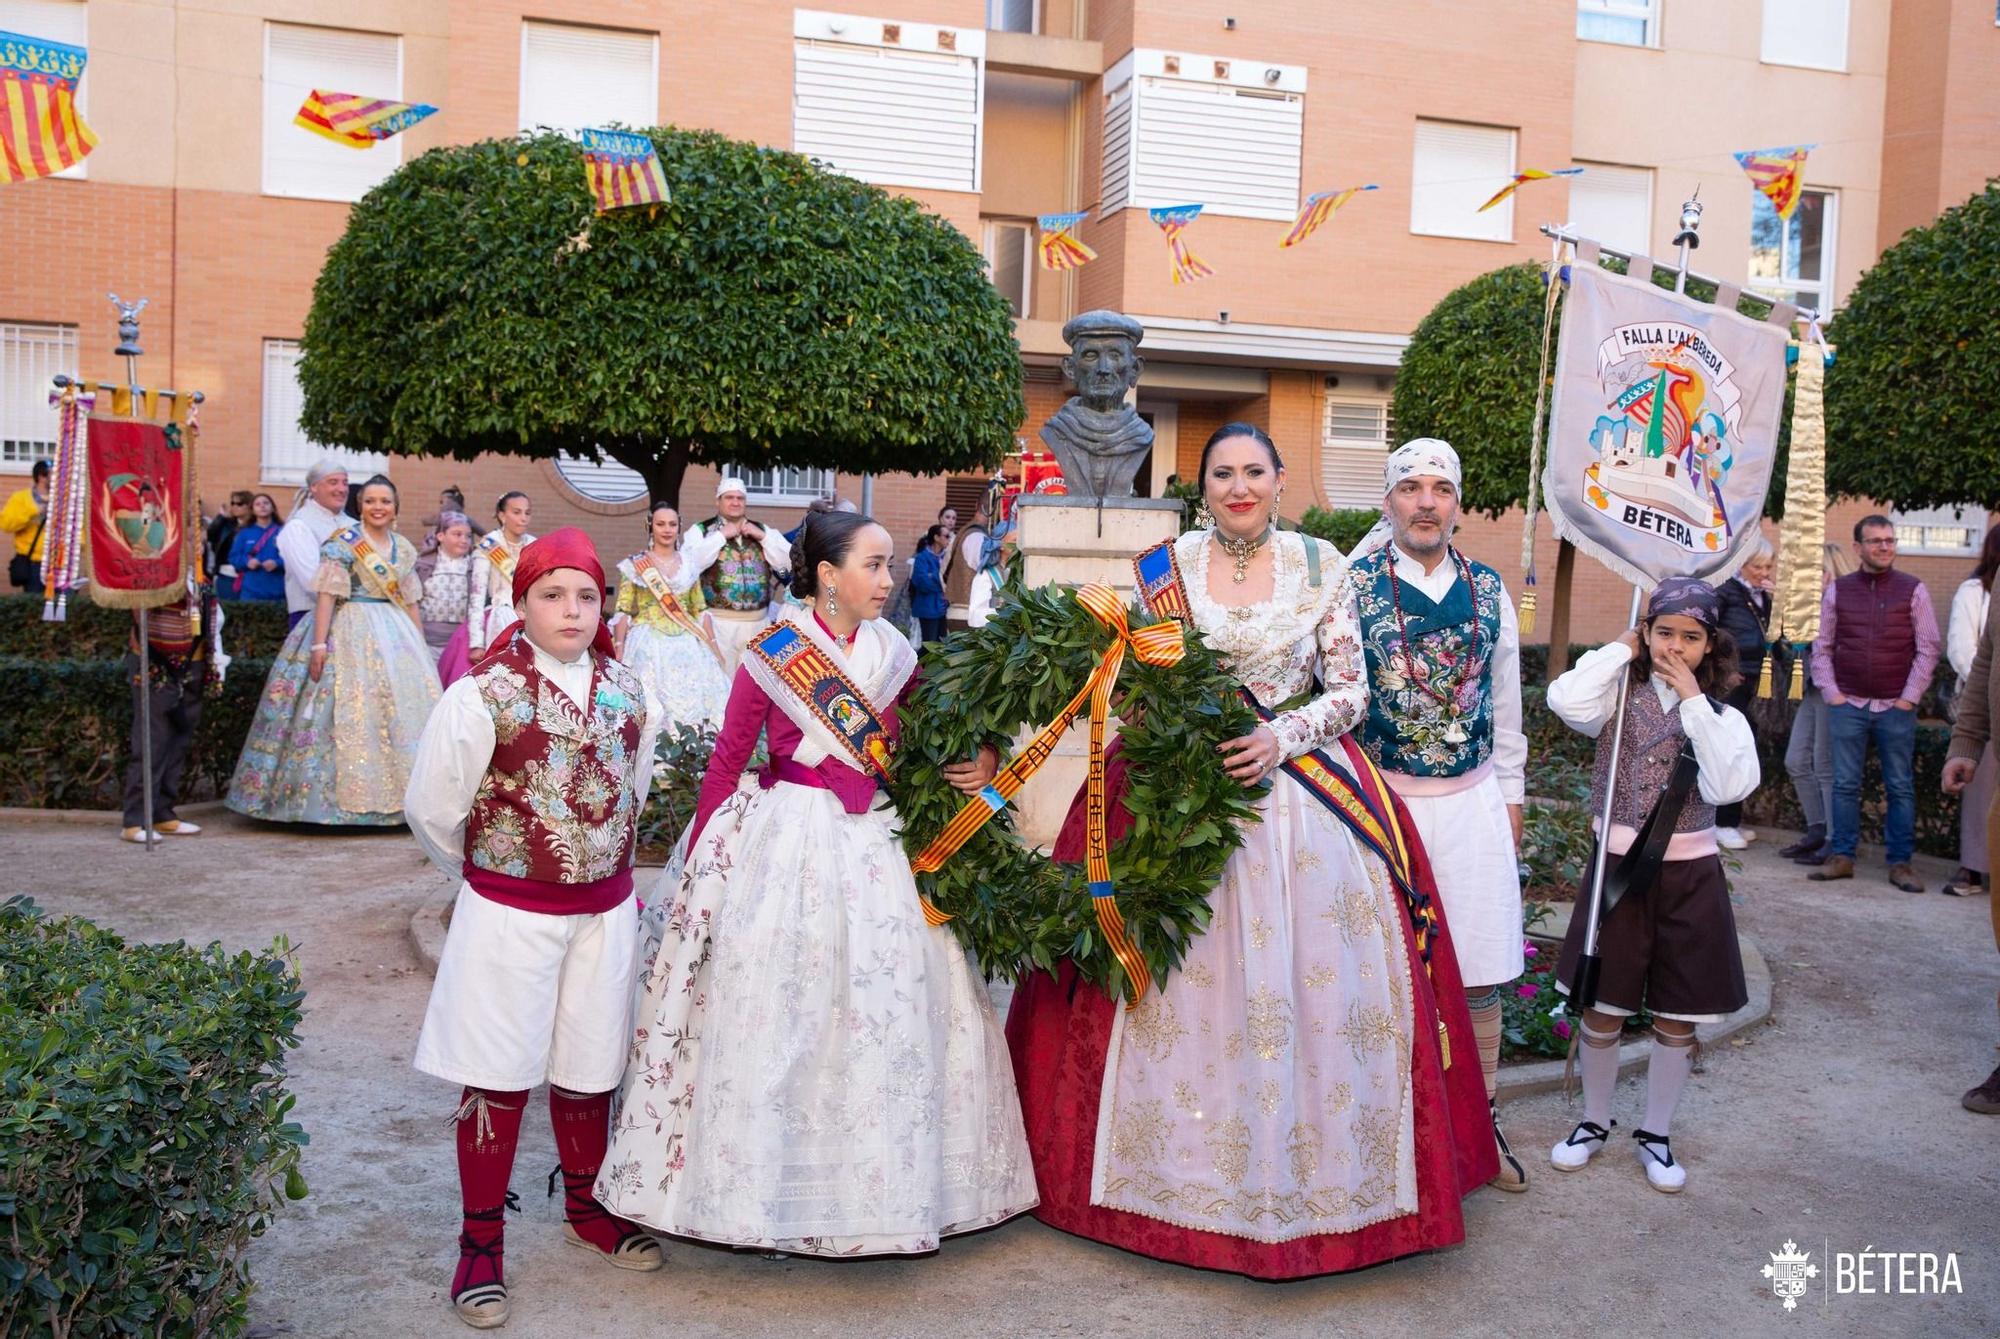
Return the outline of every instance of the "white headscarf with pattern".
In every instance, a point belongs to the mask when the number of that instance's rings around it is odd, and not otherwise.
[[[1384,471],[1384,500],[1405,479],[1422,476],[1441,478],[1450,482],[1455,490],[1461,489],[1461,464],[1455,449],[1443,439],[1425,437],[1411,440],[1387,455]],[[1394,527],[1385,508],[1383,514],[1349,556],[1350,562],[1391,543]]]

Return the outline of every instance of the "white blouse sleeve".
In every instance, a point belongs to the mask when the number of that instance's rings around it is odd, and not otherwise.
[[[1500,638],[1490,663],[1494,726],[1493,762],[1504,804],[1523,804],[1528,746],[1524,731],[1520,679],[1520,660],[1518,623],[1512,601],[1503,595],[1500,601]]]
[[[469,814],[495,749],[495,735],[491,717],[479,695],[478,680],[468,675],[451,684],[430,714],[417,746],[404,799],[404,818],[424,853],[442,870],[457,876],[463,868],[465,830]]]
[[[1976,578],[1963,582],[1955,592],[1949,615],[1946,642],[1946,657],[1958,679],[1963,680],[1968,676],[1977,651],[1979,637],[1985,621],[1982,608],[1986,592]]]
[[[1746,717],[1734,707],[1725,706],[1719,713],[1707,698],[1698,696],[1679,703],[1679,721],[1692,746],[1698,763],[1697,789],[1706,803],[1717,805],[1736,803],[1750,795],[1760,782],[1760,770],[1754,733]]]
[[[468,580],[469,588],[468,632],[471,646],[485,646],[485,613],[489,598],[492,564],[483,551],[475,549],[472,556]]]
[[[1612,642],[1589,652],[1548,687],[1546,700],[1549,709],[1572,728],[1588,737],[1596,738],[1615,710],[1619,677],[1626,672],[1632,657],[1632,651],[1622,642]]]
[[[725,541],[719,524],[712,527],[697,525],[690,530],[682,545],[682,556],[684,567],[698,574],[705,571],[716,561]]]
[[[1365,714],[1367,697],[1364,655],[1359,635],[1358,611],[1351,583],[1343,576],[1329,579],[1333,594],[1313,631],[1320,660],[1323,691],[1301,707],[1277,715],[1270,723],[1284,761],[1292,760],[1349,732]]]
[[[779,571],[789,571],[791,566],[791,543],[786,540],[782,531],[772,525],[763,524],[762,550],[766,560],[773,569]]]

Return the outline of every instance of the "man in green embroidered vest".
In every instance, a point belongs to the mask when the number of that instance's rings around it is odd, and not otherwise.
[[[741,479],[727,475],[717,483],[717,516],[692,528],[683,544],[683,560],[700,573],[700,584],[727,675],[733,676],[751,639],[770,622],[770,606],[782,596],[776,574],[790,570],[790,546],[781,532],[747,517],[747,488]]]
[[[1384,517],[1356,549],[1350,565],[1369,677],[1368,713],[1354,735],[1408,807],[1431,856],[1474,1027],[1502,1168],[1493,1184],[1504,1190],[1526,1190],[1525,1169],[1508,1147],[1493,1104],[1502,1027],[1500,986],[1520,976],[1525,961],[1518,856],[1527,746],[1522,727],[1518,628],[1513,606],[1498,573],[1461,555],[1450,542],[1459,512],[1460,461],[1448,442],[1426,438],[1406,443],[1386,461]]]

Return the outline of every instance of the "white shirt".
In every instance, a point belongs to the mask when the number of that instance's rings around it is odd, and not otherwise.
[[[1702,695],[1683,700],[1662,678],[1652,677],[1647,684],[1668,711],[1678,710],[1679,723],[1692,745],[1698,765],[1697,788],[1704,801],[1715,806],[1741,801],[1756,789],[1760,776],[1756,744],[1749,722],[1737,709],[1725,705],[1718,713]],[[1626,674],[1633,653],[1620,641],[1592,650],[1548,687],[1547,704],[1565,723],[1588,737],[1597,738],[1614,711],[1619,677]]]
[[[710,528],[698,524],[689,531],[682,547],[683,560],[694,574],[704,572],[716,561],[726,541],[722,532],[724,523],[718,521]],[[791,545],[776,527],[758,522],[762,529],[762,551],[767,562],[774,571],[789,571],[791,564]]]
[[[476,675],[465,675],[448,687],[431,713],[420,738],[405,795],[404,818],[424,853],[443,870],[455,876],[463,872],[465,830],[471,809],[492,759],[496,741],[491,715],[481,697]],[[565,663],[531,643],[537,670],[584,712],[588,712],[592,667],[589,653]],[[649,690],[646,695],[640,745],[634,757],[631,779],[642,811],[653,775],[654,747],[664,712]]]
[[[1969,675],[1982,631],[1986,624],[1990,602],[1990,592],[1974,577],[1961,583],[1954,595],[1949,615],[1946,642],[1946,657],[1958,679],[1962,681]]]
[[[282,526],[276,541],[285,569],[284,587],[288,612],[312,611],[317,602],[316,576],[320,563],[320,550],[328,538],[351,519],[342,513],[328,510],[309,497]]]
[[[1494,736],[1492,762],[1505,804],[1523,804],[1528,747],[1524,732],[1521,696],[1519,634],[1517,618],[1511,598],[1500,599],[1500,637],[1488,660]],[[1390,547],[1397,579],[1413,586],[1434,603],[1441,603],[1459,579],[1458,565],[1447,557],[1428,573],[1419,562],[1392,543]]]

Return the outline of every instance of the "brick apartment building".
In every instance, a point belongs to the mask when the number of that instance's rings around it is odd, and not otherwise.
[[[1885,245],[2000,174],[2000,29],[1992,0],[1352,0],[891,0],[870,14],[712,0],[241,0],[198,6],[163,0],[0,0],[0,27],[88,47],[82,109],[103,143],[72,173],[0,189],[0,474],[23,474],[55,436],[45,391],[53,371],[113,375],[114,314],[104,292],[145,298],[146,379],[205,390],[203,492],[263,487],[282,501],[322,449],[299,433],[295,357],[314,278],[352,203],[410,154],[534,126],[675,123],[798,150],[920,201],[977,240],[1016,311],[1029,406],[1025,439],[1061,399],[1059,326],[1074,311],[1104,305],[1136,314],[1148,327],[1140,402],[1158,436],[1144,491],[1190,470],[1202,439],[1220,421],[1248,418],[1274,433],[1291,467],[1287,505],[1374,505],[1395,369],[1410,329],[1447,290],[1497,266],[1548,255],[1537,224],[1566,219],[1615,246],[1666,255],[1681,201],[1699,185],[1706,210],[1696,268],[1835,310]],[[472,464],[400,458],[385,464],[406,492],[409,531],[445,483],[462,484],[478,514],[505,488],[533,495],[538,529],[578,522],[612,555],[641,542],[637,481],[617,466],[491,457]],[[906,547],[945,501],[970,496],[975,481],[786,470],[752,474],[753,508],[787,525],[812,495],[864,493]],[[313,86],[435,103],[442,113],[364,154],[327,144],[290,124]],[[1950,513],[1905,516],[1907,560],[1945,605],[1988,518]],[[1730,150],[1815,140],[1803,207],[1784,228],[1729,159]],[[1032,217],[1084,207],[1096,262],[1068,274],[1034,264]],[[1207,208],[1187,239],[1217,275],[1177,288],[1146,206],[1200,201]],[[1607,636],[1626,606],[1609,573],[1579,563],[1577,636]],[[1304,193],[1375,182],[1303,247],[1277,247]],[[1467,550],[1518,576],[1519,517],[1467,525]],[[1574,164],[1584,176],[1535,184],[1492,212],[1475,207],[1516,169]],[[683,495],[690,518],[708,515],[714,473],[692,470]],[[1866,508],[1835,507],[1830,538]]]

